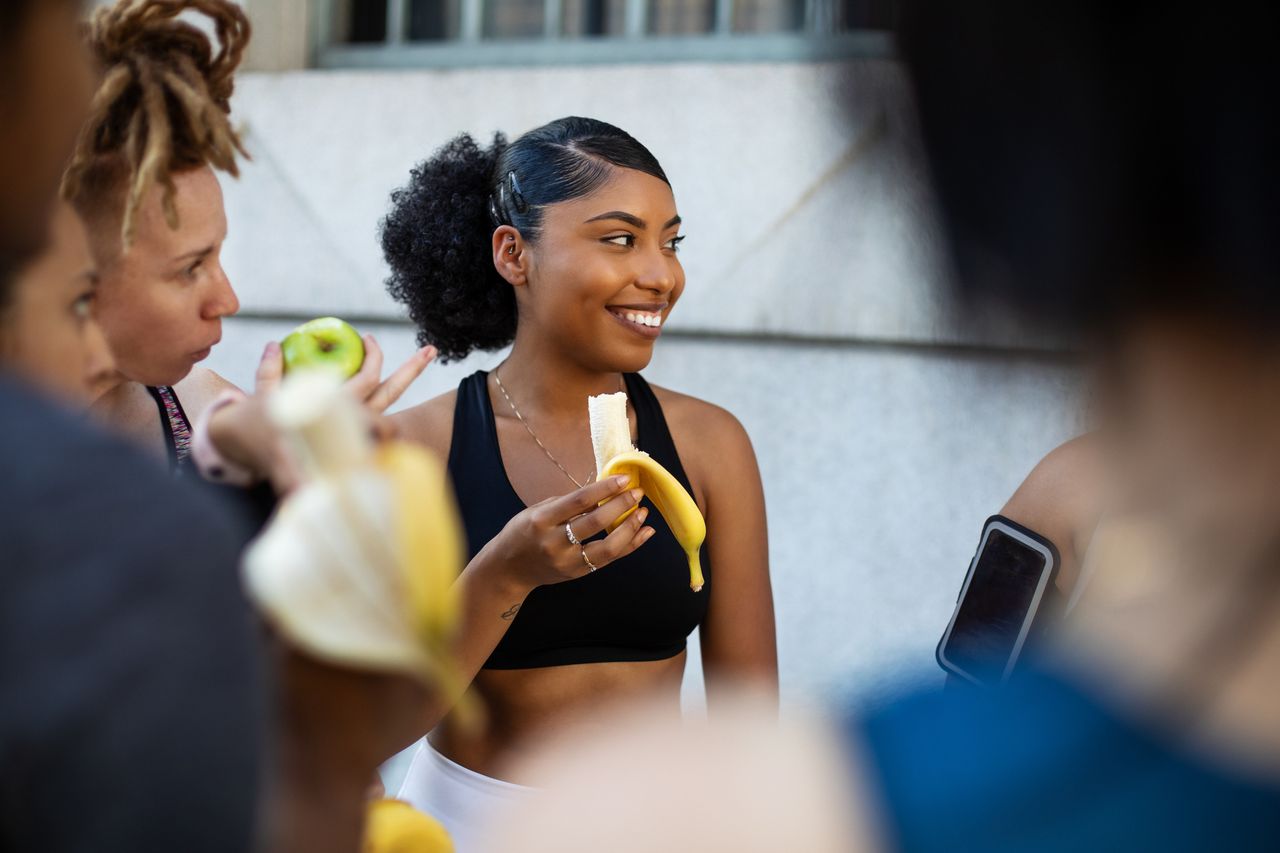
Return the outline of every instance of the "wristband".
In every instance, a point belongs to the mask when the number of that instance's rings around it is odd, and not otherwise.
[[[215,413],[227,405],[246,399],[246,395],[241,391],[228,389],[218,396],[198,417],[193,432],[191,458],[202,477],[208,481],[229,486],[245,487],[255,484],[260,478],[250,468],[228,460],[219,452],[210,435],[209,426]]]

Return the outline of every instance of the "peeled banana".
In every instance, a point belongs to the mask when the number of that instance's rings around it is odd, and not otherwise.
[[[341,391],[339,381],[326,371],[308,371],[289,376],[271,404],[271,416],[287,437],[305,473],[304,484],[284,501],[269,526],[247,551],[243,568],[249,598],[293,646],[320,660],[351,668],[407,675],[456,696],[460,687],[451,672],[449,646],[457,611],[451,588],[464,562],[462,533],[444,467],[428,450],[401,442],[375,447],[357,403]]]
[[[439,822],[403,801],[392,799],[380,799],[370,803],[367,809],[364,841],[361,853],[453,853],[455,848],[447,832]]]
[[[700,550],[706,538],[705,521],[694,499],[675,477],[645,452],[636,449],[632,441],[627,410],[627,395],[623,392],[589,397],[588,401],[590,429],[597,468],[597,479],[624,474],[630,477],[629,488],[639,487],[660,512],[685,552],[689,561],[691,590],[700,592],[705,582],[700,563]],[[613,523],[609,529],[616,529],[633,511],[634,507]]]

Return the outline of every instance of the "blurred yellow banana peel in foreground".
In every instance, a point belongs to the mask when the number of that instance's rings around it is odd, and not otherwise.
[[[305,371],[288,377],[270,404],[271,416],[285,435],[304,473],[303,484],[284,500],[269,526],[247,551],[243,568],[248,592],[255,605],[293,647],[319,660],[351,669],[410,676],[454,702],[462,701],[463,686],[452,670],[450,646],[458,613],[453,586],[465,559],[461,527],[444,466],[426,449],[402,442],[376,446],[358,404],[342,390],[339,380],[324,371]]]
[[[625,392],[590,397],[588,401],[590,427],[598,479],[619,475],[630,476],[629,488],[639,487],[655,506],[686,553],[690,571],[690,587],[695,592],[701,591],[705,582],[700,563],[700,551],[706,537],[705,521],[694,499],[674,476],[648,454],[636,449],[632,441]],[[610,533],[633,512],[633,507],[609,526]]]
[[[362,853],[453,853],[455,848],[445,829],[438,821],[415,809],[406,802],[393,799],[381,799],[370,802],[367,810],[365,833]]]

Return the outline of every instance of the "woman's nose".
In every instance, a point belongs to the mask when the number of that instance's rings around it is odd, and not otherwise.
[[[661,252],[656,252],[647,256],[643,266],[638,272],[636,279],[637,286],[655,293],[664,295],[674,289],[676,282],[675,266],[667,256]]]
[[[239,310],[240,303],[228,278],[220,266],[217,271],[216,279],[213,285],[214,290],[211,296],[205,304],[205,309],[203,313],[205,319],[218,319],[236,314]]]

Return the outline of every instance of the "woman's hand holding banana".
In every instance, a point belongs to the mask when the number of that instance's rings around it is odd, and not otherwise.
[[[591,537],[611,526],[619,517],[636,506],[643,495],[639,489],[627,489],[630,477],[609,477],[561,497],[547,500],[529,507],[514,517],[494,539],[486,545],[480,555],[502,567],[508,580],[523,594],[539,586],[578,578],[632,553],[653,535],[653,529],[643,526],[648,514],[644,508],[634,512],[603,540],[587,542]]]

